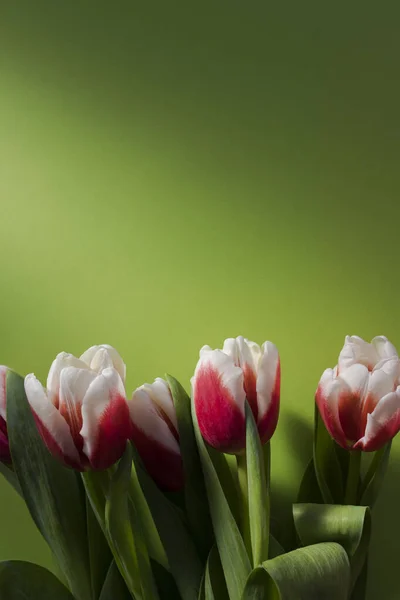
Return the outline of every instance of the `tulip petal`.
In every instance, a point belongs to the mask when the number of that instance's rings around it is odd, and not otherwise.
[[[11,456],[9,446],[8,437],[1,427],[1,423],[2,421],[4,426],[5,422],[1,417],[0,419],[0,462],[9,463],[11,462]]]
[[[74,468],[80,468],[80,459],[79,454],[74,444],[69,426],[63,417],[49,399],[44,388],[34,375],[30,374],[25,377],[25,391],[36,421],[40,433],[50,452],[60,458],[66,464]]]
[[[365,434],[356,444],[354,448],[360,448],[365,451],[375,451],[379,449],[386,443],[392,439],[400,430],[400,386],[396,391],[388,394],[380,400],[372,413],[367,415],[367,422]]]
[[[183,488],[184,482],[183,466],[176,432],[171,431],[172,424],[165,421],[147,388],[153,386],[142,386],[135,391],[129,404],[130,415],[132,424],[131,438],[148,472],[163,491],[177,491]]]
[[[174,434],[168,424],[164,419],[162,413],[159,412],[158,407],[148,390],[145,386],[140,386],[133,394],[132,399],[128,402],[131,420],[136,430],[140,430],[140,432],[152,441],[157,441],[167,450],[176,454],[180,454],[180,448],[177,439],[177,433]]]
[[[99,470],[107,468],[117,461],[123,453],[130,433],[130,427],[129,410],[125,395],[124,385],[118,371],[114,368],[107,368],[95,377],[89,386],[82,402],[82,428],[80,432],[83,439],[83,452],[88,458],[93,469]]]
[[[245,445],[245,418],[244,414],[245,402],[245,393],[243,383],[243,370],[235,366],[233,360],[223,352],[219,350],[213,350],[202,354],[196,368],[192,383],[195,408],[200,430],[204,438],[211,446],[224,452],[235,453],[243,449]]]
[[[336,376],[335,370],[331,369],[326,369],[323,374],[318,385],[315,399],[322,419],[328,432],[335,441],[344,448],[347,448],[347,440],[342,428],[339,416],[339,399],[343,392],[347,387],[344,381]]]
[[[117,370],[123,382],[125,382],[126,374],[126,366],[121,357],[115,348],[107,344],[100,345],[96,345],[91,347],[82,354],[80,358],[83,361],[92,369],[99,373],[106,368],[113,367]]]
[[[371,374],[369,378],[368,386],[363,403],[362,411],[365,416],[365,420],[364,427],[366,424],[366,415],[373,412],[374,409],[380,400],[389,393],[394,391],[395,385],[393,374],[388,373],[381,369],[379,370],[374,370]]]
[[[398,357],[397,351],[394,345],[384,336],[377,336],[373,338],[371,343],[375,350],[379,358],[380,359],[384,359],[389,358]]]
[[[5,366],[0,366],[0,417],[6,422],[6,379],[8,368]]]
[[[60,377],[62,370],[68,367],[75,367],[81,369],[87,369],[87,365],[82,361],[71,354],[64,352],[62,352],[57,355],[50,368],[46,385],[49,397],[56,407],[58,407],[59,397]]]
[[[338,379],[342,380],[345,384],[341,391],[339,399],[339,416],[342,429],[347,439],[352,442],[356,442],[363,434],[361,419],[362,406],[368,384],[369,376],[369,372],[366,366],[359,364],[355,364],[340,373]]]
[[[60,378],[59,405],[59,411],[69,425],[72,437],[77,448],[81,453],[83,446],[83,440],[80,434],[82,426],[82,412],[81,410],[83,399],[90,385],[97,376],[95,372],[88,369],[87,367],[83,369],[72,367],[66,367],[61,371]]]
[[[281,377],[280,368],[280,360],[277,347],[271,342],[265,342],[262,347],[262,355],[259,363],[256,388],[257,392],[258,417],[257,424],[262,444],[264,444],[272,437],[278,421],[280,397],[280,381]]]
[[[164,416],[169,422],[169,426],[173,428],[176,436],[178,431],[178,425],[175,408],[169,386],[166,381],[161,378],[156,378],[153,384],[144,384],[143,387],[157,407],[161,410]]]
[[[363,365],[371,371],[379,359],[377,352],[374,346],[358,336],[346,336],[344,345],[339,356],[338,365],[339,373],[341,374],[343,370],[349,368],[349,367],[358,363]]]

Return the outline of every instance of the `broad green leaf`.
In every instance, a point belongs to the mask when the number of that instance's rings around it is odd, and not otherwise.
[[[164,549],[152,515],[139,482],[134,464],[132,464],[131,479],[129,489],[129,497],[135,508],[143,527],[143,532],[150,557],[160,564],[166,569],[169,570],[168,560]]]
[[[299,490],[297,498],[297,503],[305,503],[309,502],[316,503],[323,503],[323,499],[321,493],[315,471],[314,462],[313,458],[311,458],[307,466],[302,479]]]
[[[309,504],[294,504],[293,513],[296,530],[301,543],[304,546],[321,542],[335,542],[343,546],[348,555],[352,572],[352,582],[354,583],[359,575],[364,563],[370,539],[371,529],[371,521],[369,508],[357,506]]]
[[[249,517],[253,566],[258,566],[264,561],[268,559],[269,527],[270,509],[269,486],[266,476],[270,469],[264,463],[264,454],[257,428],[252,412],[248,403],[246,401],[246,448],[247,470],[248,497]],[[266,456],[267,460],[269,459],[268,453]]]
[[[349,600],[365,600],[367,592],[368,568],[368,555],[367,555],[362,569],[360,574],[355,583]]]
[[[0,462],[0,472],[7,481],[20,496],[23,497],[19,482],[17,476],[12,467]]]
[[[101,592],[99,600],[131,600],[132,597],[117,566],[116,565],[115,561],[112,561],[110,566],[103,586]]]
[[[23,378],[10,370],[7,375],[7,415],[8,433],[14,469],[20,485],[24,499],[34,521],[49,545],[74,595],[77,600],[86,600],[91,597],[91,588],[88,547],[87,545],[85,503],[79,479],[74,471],[66,468],[55,458],[51,455],[45,446],[37,429],[32,412],[25,395]]]
[[[70,592],[51,572],[40,566],[32,563],[20,561],[6,561],[0,563],[0,599],[5,600],[75,600]]]
[[[205,577],[205,600],[229,600],[229,598],[225,580],[221,563],[217,547],[213,546],[211,550],[207,561]]]
[[[317,405],[315,411],[314,449],[314,463],[317,480],[324,502],[328,504],[338,503],[342,502],[344,494],[343,478],[341,466],[335,448],[335,443],[331,438],[320,416]]]
[[[196,438],[202,465],[215,537],[229,593],[230,600],[240,600],[243,589],[251,569],[250,562],[243,541],[227,500],[210,456],[200,432],[195,411],[192,405],[192,414]]]
[[[159,593],[161,600],[170,600],[180,599],[181,597],[175,581],[170,571],[167,570],[161,565],[157,562],[151,559],[151,564],[153,573]]]
[[[368,506],[372,508],[376,501],[382,486],[389,462],[391,447],[391,441],[375,453],[361,487],[360,500],[360,505],[364,506]]]
[[[265,562],[254,570],[249,577],[241,600],[347,600],[349,587],[350,569],[346,551],[337,543],[322,543],[298,549]]]
[[[272,534],[270,534],[269,539],[269,556],[268,558],[270,559],[274,558],[283,554],[285,554],[285,550]]]
[[[220,482],[234,519],[238,524],[240,521],[240,505],[239,501],[240,493],[237,464],[234,471],[232,467],[232,460],[227,458],[228,455],[226,455],[208,446],[208,453],[211,459],[218,478]],[[236,457],[234,457],[235,463],[237,463]]]
[[[178,509],[167,499],[147,473],[136,450],[134,448],[134,462],[138,478],[148,504],[167,556],[169,566],[183,600],[197,600],[203,571],[203,567],[192,539]]]
[[[90,567],[92,585],[93,599],[98,600],[112,560],[112,555],[104,534],[96,516],[95,515],[88,497],[86,501],[87,527]]]
[[[131,477],[132,457],[132,450],[129,443],[112,478],[105,509],[106,523],[108,538],[117,565],[133,597],[137,600],[155,600],[159,598],[152,572],[140,520],[133,504],[129,502],[128,491]]]
[[[201,465],[196,442],[191,414],[191,404],[189,396],[179,382],[170,375],[165,375],[173,398],[177,417],[179,434],[179,439],[185,475],[185,507],[189,525],[202,556],[205,560],[213,543],[212,527]]]

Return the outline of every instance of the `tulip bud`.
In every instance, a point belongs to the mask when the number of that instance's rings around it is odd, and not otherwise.
[[[364,451],[376,451],[394,437],[400,429],[400,386],[398,386],[400,373],[400,361],[393,345],[383,336],[375,337],[370,344],[356,336],[347,336],[342,350],[339,356],[338,366],[333,369],[327,369],[322,376],[316,394],[316,402],[325,425],[331,436],[339,445],[346,449],[360,449]]]
[[[278,421],[280,396],[280,361],[277,347],[272,342],[265,342],[261,347],[239,335],[238,339],[226,339],[222,350],[213,350],[207,345],[200,350],[200,357],[192,382],[194,404],[200,431],[208,444],[220,451],[233,454],[240,453],[245,447],[245,399],[249,403],[255,419],[262,444],[268,443],[274,432]]]
[[[67,465],[81,471],[90,469],[97,470],[106,469],[118,460],[124,451],[130,430],[128,406],[123,382],[120,373],[125,374],[125,366],[115,349],[108,346],[98,346],[90,349],[82,355],[80,359],[64,352],[59,354],[51,366],[47,381],[46,390],[32,373],[25,378],[25,391],[40,433],[49,450]]]
[[[153,384],[144,384],[135,390],[129,403],[130,414],[132,426],[131,433],[131,438],[148,472],[160,488],[165,491],[179,491],[184,486],[184,477],[182,460],[180,450],[177,418],[170,389],[168,383],[160,378],[156,378]]]
[[[11,463],[11,458],[8,439],[6,419],[6,380],[8,368],[4,366],[0,366],[0,462]]]

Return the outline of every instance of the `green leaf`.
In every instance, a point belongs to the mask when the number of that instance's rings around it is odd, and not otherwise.
[[[165,375],[172,394],[178,422],[179,438],[185,476],[185,507],[189,525],[202,556],[205,560],[213,543],[212,525],[208,507],[206,490],[192,422],[190,398],[179,382],[170,375]]]
[[[205,577],[205,600],[229,600],[228,592],[217,547],[213,546],[211,550],[207,561]]]
[[[150,557],[165,568],[167,570],[169,570],[168,560],[153,518],[137,476],[134,464],[132,464],[131,477],[129,489],[129,497],[137,512],[142,525],[144,536]]]
[[[101,591],[112,561],[112,555],[104,534],[102,529],[95,515],[90,502],[86,497],[87,528],[91,577],[93,596],[94,600],[99,598]]]
[[[22,492],[17,476],[12,467],[0,462],[0,472],[7,481],[20,496],[23,497]]]
[[[7,414],[8,434],[14,469],[20,485],[24,499],[34,521],[49,545],[73,593],[77,600],[86,600],[91,597],[91,586],[88,549],[86,535],[86,524],[85,503],[79,480],[74,471],[66,468],[55,458],[51,455],[45,446],[37,429],[32,412],[25,395],[23,378],[10,370],[7,375]]]
[[[232,467],[232,460],[227,458],[228,456],[216,450],[211,447],[207,447],[208,453],[210,457],[218,478],[220,482],[229,506],[231,512],[237,524],[240,522],[240,502],[239,504],[240,491],[236,455],[234,459],[236,466],[234,471]]]
[[[269,485],[266,474],[270,469],[264,465],[264,454],[257,428],[251,409],[246,401],[246,448],[247,470],[248,496],[250,529],[253,566],[258,566],[264,561],[268,559],[269,528],[270,508]],[[266,456],[269,463],[269,457],[267,453]]]
[[[344,493],[344,486],[341,466],[335,448],[335,443],[331,438],[320,416],[317,405],[315,411],[314,451],[314,463],[317,480],[324,502],[328,504],[338,503],[342,502]]]
[[[156,600],[158,596],[150,565],[150,561],[145,543],[140,520],[133,504],[129,503],[128,492],[131,477],[132,457],[132,450],[129,443],[112,478],[105,509],[106,521],[106,526],[108,533],[108,538],[117,565],[133,597],[137,600]]]
[[[376,501],[382,486],[389,462],[391,447],[391,441],[384,445],[380,450],[376,451],[372,460],[369,468],[362,484],[360,495],[360,504],[363,506],[368,506],[372,508]]]
[[[345,600],[348,594],[350,570],[347,556],[345,550],[337,543],[322,543],[295,550],[286,554],[265,562],[254,570],[249,577],[241,600]]]
[[[241,536],[213,464],[200,432],[194,407],[192,405],[192,414],[196,438],[202,465],[215,537],[229,593],[230,600],[240,600],[247,578],[251,570],[249,559]]]
[[[285,550],[272,534],[270,534],[269,539],[269,559],[270,559],[274,558],[283,554],[285,554]]]
[[[341,544],[347,553],[349,558],[352,574],[352,582],[354,583],[359,575],[365,561],[371,534],[371,524],[370,511],[368,507],[337,505],[303,504],[295,504],[293,508],[294,521],[298,536],[302,545],[306,546],[320,542],[335,542]]]
[[[50,572],[46,569],[38,565],[32,563],[20,561],[5,561],[0,563],[0,598],[6,600],[74,600],[73,596],[65,586]]]
[[[202,565],[195,546],[178,509],[167,499],[147,473],[135,448],[134,451],[134,463],[139,481],[150,509],[167,556],[169,567],[183,600],[197,600],[203,569]]]
[[[311,458],[307,466],[302,479],[299,490],[297,498],[297,503],[305,503],[309,502],[316,503],[323,503],[322,495],[319,487],[318,482],[315,471],[314,462],[313,458]]]
[[[115,561],[112,561],[107,574],[100,596],[99,600],[131,600],[132,597],[117,566],[116,565]]]

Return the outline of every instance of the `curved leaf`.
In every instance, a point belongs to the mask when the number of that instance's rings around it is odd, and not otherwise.
[[[168,560],[153,518],[137,476],[135,467],[132,463],[131,480],[130,478],[129,495],[130,499],[136,510],[143,527],[143,533],[149,553],[149,556],[167,570],[169,570]]]
[[[115,561],[112,561],[107,574],[100,596],[99,600],[131,600],[132,597],[127,588],[123,578],[117,566],[116,565]]]
[[[20,485],[24,499],[34,521],[49,545],[76,599],[85,600],[91,597],[91,589],[89,557],[86,534],[85,500],[78,475],[72,470],[66,468],[51,455],[45,446],[37,429],[34,418],[25,394],[23,378],[10,370],[7,375],[7,414],[8,434],[14,469]]]
[[[0,598],[6,600],[74,600],[73,596],[65,586],[50,572],[46,569],[38,565],[32,563],[20,561],[6,561],[0,563]]]
[[[316,503],[323,503],[323,499],[315,472],[314,460],[315,459],[311,458],[307,466],[302,478],[297,498],[297,503],[305,503],[309,502]]]
[[[133,504],[129,504],[128,491],[131,477],[132,457],[132,450],[129,443],[112,478],[105,509],[106,521],[108,536],[116,563],[133,597],[137,600],[155,600],[159,597],[151,570],[149,558],[144,540],[141,523]]]
[[[215,537],[229,593],[230,600],[240,600],[247,578],[251,570],[249,559],[241,536],[213,464],[200,432],[195,411],[192,403],[192,415],[197,443],[202,465]]]
[[[254,570],[249,577],[241,600],[345,600],[348,596],[350,572],[349,564],[346,552],[338,543],[322,543],[295,550],[286,554],[265,562]]]
[[[205,561],[213,542],[212,527],[203,475],[192,422],[190,398],[180,383],[173,377],[167,374],[166,378],[172,395],[178,423],[179,439],[185,475],[185,505],[189,526]]]
[[[321,493],[325,503],[330,504],[338,503],[342,502],[344,494],[344,488],[342,470],[335,448],[336,443],[331,438],[320,416],[317,405],[315,411],[314,450],[313,458],[316,476]]]
[[[249,516],[252,558],[254,566],[258,566],[268,558],[270,505],[269,490],[269,482],[266,475],[270,468],[264,464],[264,455],[269,462],[269,453],[264,454],[257,428],[252,412],[248,403],[246,401],[246,450]]]
[[[207,561],[205,577],[205,600],[229,600],[228,592],[217,547],[213,546],[211,550]]]
[[[86,499],[87,526],[90,568],[93,594],[93,598],[97,600],[99,597],[112,561],[112,555],[108,544],[102,529],[95,515],[88,497]]]
[[[382,486],[389,462],[392,441],[391,441],[375,453],[369,468],[362,484],[360,495],[360,504],[364,506],[368,506],[372,508],[376,501]]]
[[[320,542],[337,542],[344,548],[348,555],[351,567],[353,585],[359,575],[365,561],[371,534],[371,521],[369,507],[338,505],[302,504],[297,504],[292,507],[296,530],[302,546],[306,546]]]
[[[22,492],[17,476],[12,467],[4,464],[5,463],[0,462],[0,472],[7,481],[20,496],[23,497]]]
[[[203,571],[203,567],[193,542],[177,508],[167,499],[147,473],[133,444],[134,463],[139,481],[152,515],[166,553],[170,569],[183,600],[197,600]]]

